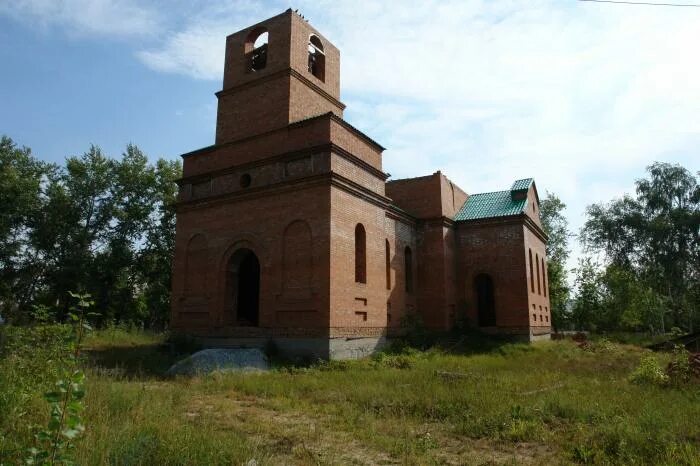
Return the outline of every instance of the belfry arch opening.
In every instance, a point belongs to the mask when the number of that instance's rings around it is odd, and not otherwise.
[[[496,326],[496,318],[493,279],[488,275],[486,274],[478,274],[474,280],[474,288],[476,299],[478,315],[478,323],[480,327],[491,327]]]
[[[269,32],[264,28],[256,28],[249,34],[245,43],[245,53],[249,71],[258,71],[263,69],[266,67],[268,55],[268,46]]]
[[[321,81],[325,83],[325,57],[323,44],[319,38],[315,35],[311,33],[308,43],[308,71]]]
[[[232,321],[238,326],[258,326],[259,322],[260,269],[259,259],[251,249],[243,248],[236,251],[229,259],[226,270],[226,294],[225,299],[227,311]]]

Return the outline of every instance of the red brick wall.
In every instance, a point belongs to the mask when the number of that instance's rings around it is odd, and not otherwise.
[[[432,175],[407,179],[395,180],[387,182],[386,187],[386,195],[393,200],[393,203],[405,211],[417,218],[435,218],[440,216],[442,211],[440,187],[440,182],[437,173]]]
[[[384,209],[368,202],[340,188],[332,187],[331,191],[330,240],[330,325],[339,332],[354,328],[367,332],[371,328],[384,330],[387,321],[386,310],[387,291],[385,285],[385,213]],[[355,228],[358,223],[362,224],[365,230],[366,246],[366,283],[355,283]]]
[[[322,117],[298,125],[288,126],[260,136],[248,138],[237,142],[207,148],[185,156],[183,162],[183,177],[195,176],[218,170],[226,169],[234,166],[259,162],[274,156],[294,151],[303,151],[310,147],[330,143],[330,117]]]
[[[258,257],[261,267],[260,312],[260,327],[328,327],[329,285],[329,186],[311,186],[306,188],[300,187],[293,193],[278,195],[265,195],[240,202],[226,202],[190,207],[182,207],[178,210],[172,299],[174,328],[201,329],[213,334],[233,325],[232,316],[224,310],[224,281],[227,259],[238,247],[250,248]],[[310,265],[309,286],[300,288],[298,280],[285,284],[285,276],[289,282],[290,273],[284,270],[285,258],[285,238],[291,241],[290,247],[304,242],[297,232],[290,237],[284,234],[293,222],[302,222],[311,234]],[[187,247],[194,235],[205,237],[205,249],[199,244],[196,254],[203,258],[192,267],[187,264],[188,253]],[[304,262],[304,257],[290,256],[288,250],[286,257],[289,264]]]
[[[230,35],[226,39],[226,52],[223,85],[224,90],[252,82],[283,70],[293,69],[312,81],[318,87],[336,99],[340,97],[340,55],[338,49],[312,26],[290,10]],[[246,56],[246,43],[252,32],[267,30],[269,35],[267,63],[265,69],[254,71],[250,70]],[[325,80],[321,81],[308,71],[308,40],[311,33],[319,37],[323,45],[325,57]]]
[[[391,198],[397,206],[414,216],[421,219],[431,219],[441,217],[453,218],[456,212],[462,207],[468,196],[463,190],[449,180],[445,175],[439,171],[427,176],[389,181],[386,188],[387,196]]]
[[[289,10],[284,13],[228,36],[226,42],[226,57],[224,70],[223,91],[218,94],[219,101],[218,105],[216,143],[221,144],[286,126],[290,123],[330,112],[342,118],[343,104],[339,102],[340,95],[339,80],[340,64],[339,51],[325,38],[296,14]],[[315,34],[323,43],[325,58],[325,78],[321,81],[308,70],[308,46],[310,34]],[[266,67],[257,71],[250,70],[249,57],[245,54],[252,49],[251,41],[264,29],[269,35]]]
[[[488,273],[494,280],[498,330],[511,333],[546,332],[549,328],[549,300],[544,294],[544,278],[540,274],[540,294],[529,289],[528,250],[539,258],[544,256],[544,240],[535,232],[540,221],[534,189],[528,193],[528,216],[535,225],[530,229],[524,218],[454,224],[451,219],[467,199],[467,194],[438,171],[430,176],[387,182],[382,169],[382,147],[341,120],[343,105],[339,103],[339,50],[297,15],[289,11],[227,37],[224,89],[219,95],[216,145],[185,155],[179,195],[172,299],[172,327],[208,335],[237,336],[375,336],[400,332],[403,318],[419,312],[429,329],[450,330],[460,308],[476,323],[476,304],[473,282],[478,273]],[[225,284],[230,256],[243,247],[253,250],[261,264],[259,328],[237,327]],[[247,38],[262,27],[269,31],[268,62],[264,70],[250,72],[245,55]],[[325,51],[325,80],[320,80],[307,70],[307,44],[310,33],[319,36]],[[365,231],[365,283],[355,282],[355,229],[359,222]],[[413,291],[407,291],[406,247],[412,251]],[[389,287],[387,283],[387,241],[389,246]],[[389,205],[392,201],[411,216]]]
[[[373,167],[378,170],[382,170],[382,149],[362,138],[352,131],[337,121],[331,120],[331,137],[334,143],[361,159]]]
[[[218,97],[218,102],[216,136],[216,143],[220,144],[254,134],[258,134],[275,129],[285,127],[289,122],[290,76],[279,76],[267,81],[256,83],[252,86],[238,91],[222,93]]]
[[[541,238],[534,234],[528,227],[523,227],[525,244],[525,249],[524,253],[527,264],[526,270],[527,274],[528,305],[530,326],[537,328],[537,333],[548,332],[551,326],[551,316],[549,298],[549,289],[548,278],[546,275],[546,268],[545,245]],[[531,250],[533,264],[532,269],[534,276],[530,275],[529,259]],[[545,272],[542,268],[542,261],[544,260]],[[538,290],[538,271],[539,275],[540,285]],[[539,259],[539,272],[536,262]]]
[[[464,301],[467,315],[472,325],[477,326],[477,303],[474,282],[476,276],[482,273],[488,274],[493,279],[494,289],[497,327],[506,332],[525,333],[529,326],[527,289],[525,285],[526,275],[524,253],[525,244],[522,221],[496,221],[458,224],[457,232],[458,256],[457,283]]]
[[[466,201],[468,196],[465,192],[445,176],[441,174],[440,178],[441,182],[442,211],[442,215],[452,219],[456,213],[457,213]]]
[[[417,243],[416,226],[406,221],[397,219],[385,215],[384,228],[385,237],[390,246],[390,256],[389,260],[390,268],[390,287],[387,291],[386,306],[387,318],[390,334],[398,332],[404,318],[409,314],[418,312],[417,305],[417,290],[421,290],[418,276]],[[412,248],[413,256],[413,268],[414,292],[406,292],[406,271],[404,251],[406,247]],[[384,277],[382,283],[386,289],[386,258],[385,253],[381,256],[384,260]]]

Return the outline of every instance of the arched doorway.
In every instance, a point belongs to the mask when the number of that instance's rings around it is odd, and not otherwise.
[[[226,271],[226,294],[225,299],[228,316],[226,320],[233,321],[236,326],[257,326],[259,322],[260,263],[254,252],[246,247],[238,250],[230,257]]]
[[[496,318],[493,282],[490,276],[486,274],[480,274],[475,277],[474,286],[477,303],[478,317],[478,322],[480,327],[492,327],[496,325]]]

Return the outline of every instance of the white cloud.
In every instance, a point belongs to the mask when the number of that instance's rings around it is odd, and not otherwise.
[[[128,0],[17,0],[10,2],[0,2],[0,13],[30,24],[35,27],[46,28],[53,26],[61,27],[69,34],[86,34],[106,36],[131,36],[146,35],[156,32],[159,26],[159,15],[152,9],[144,7],[141,3]]]
[[[225,48],[225,38],[231,33],[282,11],[282,7],[278,8],[247,0],[209,2],[202,6],[199,11],[193,13],[182,29],[166,35],[166,39],[158,46],[137,52],[137,57],[145,64],[154,70],[188,75],[198,79],[221,80],[223,71],[223,60]]]
[[[680,162],[695,172],[699,169],[700,135],[700,63],[697,59],[697,45],[700,41],[700,9],[606,4],[553,0],[447,0],[364,2],[329,0],[299,0],[299,8],[311,22],[341,49],[341,82],[348,120],[387,147],[383,167],[397,177],[424,175],[440,169],[468,192],[502,190],[518,177],[535,176],[540,192],[556,192],[569,206],[569,219],[574,230],[581,226],[585,206],[634,189],[633,180],[644,175],[644,167],[654,160]],[[137,58],[152,69],[216,81],[222,78],[225,36],[288,8],[282,1],[202,1],[178,8],[167,2],[156,18],[148,8],[124,1],[33,1],[0,7],[1,11],[97,33],[123,34],[150,29],[150,25],[167,23],[170,32],[160,32],[156,41],[137,51]],[[132,21],[109,20],[132,16]]]

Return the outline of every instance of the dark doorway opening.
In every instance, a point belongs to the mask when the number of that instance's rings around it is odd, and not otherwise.
[[[480,274],[475,278],[474,283],[475,291],[477,300],[478,318],[479,327],[491,327],[496,325],[496,319],[494,293],[493,282],[490,276],[486,274]]]
[[[236,325],[243,326],[257,326],[259,322],[260,265],[258,258],[250,249],[240,249],[231,256],[227,273],[226,301],[230,303],[228,307],[233,313]]]

